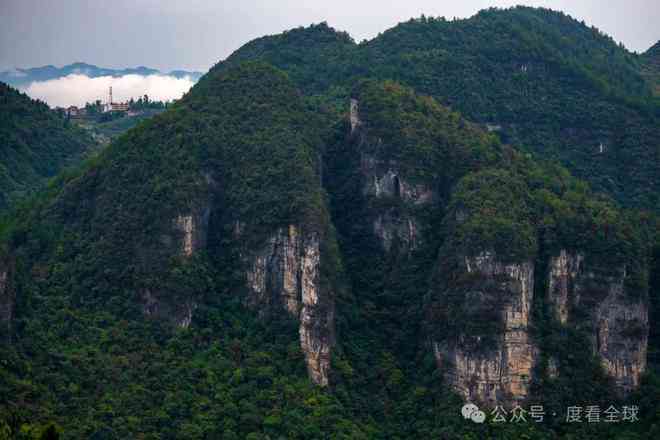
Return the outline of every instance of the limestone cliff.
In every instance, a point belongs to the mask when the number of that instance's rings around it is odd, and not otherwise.
[[[204,206],[176,216],[166,228],[167,232],[162,235],[159,245],[168,248],[171,256],[178,255],[183,259],[183,263],[190,259],[193,255],[206,247],[209,228],[210,207]],[[171,321],[176,325],[183,328],[187,328],[192,323],[193,313],[197,306],[196,298],[188,297],[178,300],[163,300],[163,292],[154,291],[148,287],[141,291],[142,311],[147,316]]]
[[[260,249],[246,257],[247,263],[246,279],[249,290],[248,302],[262,313],[272,312],[283,308],[288,314],[299,322],[299,335],[301,347],[305,357],[310,378],[316,383],[322,386],[327,386],[330,363],[330,355],[334,340],[334,299],[331,292],[325,291],[320,282],[321,258],[319,233],[306,231],[304,227],[290,225],[286,228],[280,228],[268,238]]]
[[[207,241],[209,217],[210,209],[204,208],[185,214],[178,215],[175,221],[175,228],[180,234],[179,240],[180,244],[179,247],[182,255],[186,257],[190,257],[197,251],[205,247]]]
[[[362,193],[369,203],[378,205],[373,216],[370,220],[373,232],[386,252],[390,251],[395,243],[400,251],[406,252],[418,248],[423,238],[420,222],[414,212],[415,208],[434,202],[434,195],[430,186],[417,182],[413,183],[398,161],[390,158],[383,157],[378,153],[384,141],[380,138],[372,139],[369,133],[369,127],[360,119],[359,102],[352,98],[350,106],[350,116],[351,134],[357,142],[357,149],[360,155],[360,172],[362,180]]]
[[[558,320],[563,324],[583,330],[588,334],[594,355],[598,356],[604,369],[615,382],[620,392],[625,393],[639,386],[641,374],[645,371],[648,334],[648,307],[643,295],[633,297],[626,289],[625,284],[627,275],[625,267],[610,269],[586,263],[584,256],[578,253],[561,250],[558,255],[551,258],[549,266],[548,283],[548,301]],[[578,311],[584,312],[577,319]]]
[[[467,311],[465,319],[488,319],[479,312],[487,307],[499,323],[493,342],[481,347],[481,336],[468,335],[461,333],[442,342],[433,341],[434,353],[438,364],[451,386],[468,401],[482,402],[490,405],[508,403],[524,399],[528,394],[532,371],[536,361],[538,349],[529,336],[534,280],[534,266],[532,262],[503,263],[493,252],[485,251],[475,257],[465,257],[459,269],[467,284],[460,308]]]

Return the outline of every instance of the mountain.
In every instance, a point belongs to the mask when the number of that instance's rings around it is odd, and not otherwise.
[[[658,109],[643,73],[644,60],[614,43],[611,38],[561,13],[544,9],[517,7],[508,10],[493,9],[483,11],[468,19],[451,21],[431,18],[412,19],[387,31],[370,41],[356,45],[347,40],[346,36],[322,24],[252,41],[213,68],[218,69],[246,59],[262,59],[286,71],[299,87],[322,102],[341,108],[355,79],[362,77],[395,80],[430,96],[460,112],[469,119],[495,131],[504,142],[515,144],[544,159],[559,161],[576,175],[590,182],[596,190],[612,195],[623,205],[657,211],[659,183],[657,165],[660,161]]]
[[[96,143],[85,131],[66,121],[63,116],[48,108],[46,104],[32,99],[4,83],[0,83],[0,171],[0,211],[6,210],[11,203],[43,186],[48,178],[53,177],[65,167],[75,165],[87,153],[94,149]]]
[[[657,438],[660,383],[649,353],[656,348],[658,225],[653,164],[640,164],[636,181],[612,174],[611,152],[627,153],[627,144],[606,144],[602,166],[590,168],[595,157],[573,149],[560,128],[580,117],[563,110],[599,105],[584,121],[584,133],[595,134],[603,108],[621,111],[619,123],[637,121],[636,150],[653,158],[654,103],[640,59],[566,16],[545,10],[519,8],[484,12],[462,21],[415,19],[360,45],[323,24],[255,40],[212,68],[181,100],[119,137],[90,160],[52,181],[48,188],[13,210],[0,229],[0,415],[0,432],[38,437],[50,430],[68,438],[340,438],[361,439],[384,438]],[[569,423],[567,406],[614,411],[619,423]],[[491,411],[503,408],[508,419],[515,407],[542,406],[543,421],[498,424]],[[460,415],[465,401],[479,405],[488,421],[481,424]],[[536,92],[525,96],[543,109],[529,109],[530,122],[517,112],[531,104],[515,93],[524,86]],[[617,178],[625,192],[594,184]],[[574,174],[586,168],[595,170],[590,184]],[[526,70],[511,59],[529,60]],[[562,152],[565,167],[553,155]]]
[[[318,176],[318,136],[308,125],[316,118],[303,107],[301,98],[283,73],[265,65],[247,64],[224,75],[208,75],[172,109],[145,122],[109,146],[82,174],[70,177],[31,210],[14,218],[14,225],[31,237],[36,230],[44,231],[43,251],[36,260],[22,258],[25,242],[8,251],[2,273],[10,280],[3,287],[3,323],[10,326],[10,334],[29,321],[41,328],[32,333],[35,348],[48,343],[50,328],[68,312],[77,313],[84,327],[108,314],[144,326],[140,331],[121,331],[121,357],[150,352],[160,360],[148,356],[140,359],[140,379],[129,373],[122,381],[127,387],[114,396],[124,402],[117,405],[129,409],[134,395],[130,388],[152,377],[154,392],[163,377],[151,370],[154,361],[184,373],[172,356],[174,347],[149,348],[152,335],[169,341],[175,328],[187,329],[193,320],[205,316],[213,334],[228,336],[227,344],[235,344],[238,358],[218,356],[219,339],[211,338],[203,356],[214,359],[212,369],[235,365],[235,376],[259,374],[269,393],[278,394],[284,390],[277,376],[286,374],[302,400],[320,394],[309,384],[300,384],[301,358],[315,384],[327,385],[331,349],[334,343],[334,320],[333,259],[326,251],[333,241]],[[63,390],[46,390],[50,366],[43,364],[34,387],[23,387],[14,375],[3,385],[12,406],[34,391],[41,395],[38,406],[58,402]],[[117,353],[88,353],[89,368],[75,380],[92,381],[113,394]],[[257,311],[260,319],[250,318],[258,327],[274,319],[276,340],[246,338],[240,329],[231,337],[225,332],[235,324],[246,325],[244,306]],[[76,409],[59,406],[56,413],[70,412],[71,419],[86,420],[70,434],[85,437],[93,434],[85,403]],[[47,348],[62,353],[77,346],[76,338],[89,336],[90,351],[100,342],[92,333],[82,329],[71,339],[60,333],[58,347]],[[158,404],[145,410],[157,417],[145,429],[187,436],[180,419],[168,430],[158,418]],[[44,278],[20,282],[23,263],[44,269]],[[66,249],[58,283],[47,268],[61,257],[45,249]],[[24,292],[34,287],[51,298],[36,309]],[[243,427],[213,427],[215,433],[249,430],[257,422],[247,422]],[[108,429],[131,436],[134,428],[112,424]],[[225,391],[237,398],[241,391],[230,383]],[[178,392],[174,383],[173,388],[161,390],[172,399]],[[153,403],[162,400],[149,392],[142,396]],[[20,354],[9,369],[20,372]],[[269,360],[278,358],[282,365],[274,371]],[[42,316],[58,309],[50,324]],[[61,300],[75,302],[63,308],[55,304]],[[14,313],[29,320],[13,322]],[[190,404],[200,396],[194,391]],[[80,389],[81,397],[92,389]],[[99,415],[102,405],[91,411]],[[108,308],[110,297],[117,301]]]
[[[27,87],[30,83],[62,78],[72,74],[78,74],[87,76],[92,78],[104,76],[110,76],[117,77],[132,74],[145,76],[150,75],[164,75],[173,76],[179,78],[189,77],[196,81],[202,76],[201,72],[179,70],[175,70],[170,72],[162,72],[158,70],[142,66],[133,68],[117,69],[104,68],[89,64],[78,62],[58,68],[51,65],[41,67],[29,68],[18,68],[11,70],[0,72],[0,81],[4,82],[15,87]]]

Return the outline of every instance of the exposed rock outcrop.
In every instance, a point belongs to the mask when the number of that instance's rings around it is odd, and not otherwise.
[[[495,345],[474,349],[479,342],[480,337],[473,338],[460,335],[454,340],[449,340],[442,343],[434,342],[434,351],[439,367],[443,369],[447,379],[454,389],[468,401],[480,402],[490,405],[509,403],[522,400],[528,395],[531,376],[539,351],[529,336],[534,280],[534,266],[532,262],[502,263],[493,252],[484,252],[477,256],[464,258],[463,269],[470,280],[469,294],[465,295],[464,302],[483,302],[495,307],[494,313],[501,322],[500,333],[495,336]],[[464,304],[465,308],[478,307],[481,304]]]
[[[648,337],[648,307],[643,295],[632,296],[626,291],[625,282],[627,276],[625,267],[611,269],[601,268],[586,264],[582,255],[564,250],[550,260],[548,283],[548,300],[560,322],[586,331],[591,341],[594,354],[598,356],[604,369],[614,380],[620,392],[625,394],[639,385],[641,376],[646,367],[646,356]],[[582,312],[579,319],[574,318],[578,309]]]
[[[173,304],[172,301],[163,301],[159,296],[155,295],[148,289],[144,289],[141,294],[142,304],[142,309],[145,316],[171,321],[177,326],[181,328],[188,328],[192,321],[194,311],[197,307],[197,303],[192,299],[187,299],[180,303]]]
[[[207,207],[192,210],[186,214],[180,214],[173,220],[171,232],[161,237],[161,242],[170,249],[174,255],[178,255],[185,260],[189,259],[197,252],[206,247],[209,228],[210,209]],[[194,311],[198,305],[194,298],[187,298],[179,301],[163,300],[161,292],[155,292],[150,289],[143,289],[140,293],[143,313],[149,317],[167,320],[182,328],[187,328],[191,324]]]
[[[197,251],[205,247],[207,241],[210,210],[207,208],[201,208],[187,214],[180,214],[175,220],[175,226],[177,230],[181,235],[179,242],[180,253],[186,257],[190,257]]]
[[[359,116],[359,103],[357,99],[352,98],[350,101],[349,119],[351,128],[351,133],[355,131],[355,130],[361,123]]]
[[[412,183],[397,161],[390,159],[383,159],[372,153],[360,152],[360,170],[362,178],[362,194],[368,199],[379,200],[390,202],[391,206],[381,205],[371,221],[374,234],[378,238],[386,252],[390,251],[395,241],[400,251],[410,251],[419,247],[422,237],[419,221],[412,212],[415,207],[434,202],[434,193],[430,187],[421,183]],[[350,116],[352,133],[358,130],[359,136],[360,150],[370,143],[381,145],[382,139],[370,139],[365,127],[360,118],[357,100],[352,98]]]
[[[548,299],[552,306],[555,316],[562,324],[566,324],[568,319],[569,307],[569,292],[574,291],[574,284],[583,262],[584,258],[581,254],[570,254],[563,249],[558,256],[552,258],[549,265],[548,286]]]
[[[299,334],[301,347],[305,357],[310,377],[315,383],[324,386],[328,384],[331,349],[334,343],[334,299],[331,292],[324,291],[320,283],[321,256],[319,235],[315,232],[306,232],[303,228],[290,224],[287,228],[280,228],[266,240],[266,244],[257,252],[249,258],[246,279],[250,294],[248,300],[251,305],[258,308],[262,314],[283,308],[295,319],[299,321]]]
[[[394,204],[402,202],[404,206],[383,206],[378,208],[375,217],[372,221],[374,234],[378,237],[385,251],[389,252],[396,240],[400,251],[409,251],[418,248],[422,237],[419,221],[411,211],[415,206],[430,203],[433,198],[432,190],[421,184],[410,184],[402,175],[396,162],[392,161],[383,161],[369,155],[363,154],[361,160],[361,170],[364,182],[363,187],[363,194],[368,198],[390,201]]]

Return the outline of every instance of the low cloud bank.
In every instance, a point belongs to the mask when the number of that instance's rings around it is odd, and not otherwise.
[[[93,78],[79,74],[73,74],[65,77],[41,82],[33,82],[23,90],[32,98],[44,101],[51,107],[64,107],[72,105],[83,106],[87,102],[93,102],[99,99],[107,103],[109,86],[113,87],[113,102],[123,102],[132,98],[136,99],[146,94],[152,100],[168,101],[174,99],[178,99],[194,85],[195,81],[189,77],[179,78],[163,75],[152,75],[144,76],[132,74],[119,77],[105,76]]]

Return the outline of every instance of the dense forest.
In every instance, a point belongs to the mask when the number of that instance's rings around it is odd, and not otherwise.
[[[647,79],[653,88],[653,92],[656,98],[660,97],[660,41],[643,53],[644,65],[642,72],[647,76]]]
[[[30,194],[36,189],[42,187],[47,180],[66,167],[78,164],[85,153],[93,150],[95,144],[91,137],[82,130],[71,124],[44,103],[33,100],[4,83],[0,84],[0,210],[5,210],[11,203]]]
[[[484,10],[468,20],[413,19],[361,44],[323,24],[254,40],[214,67],[181,100],[118,137],[98,154],[62,174],[3,218],[0,235],[0,438],[285,439],[525,438],[642,439],[660,436],[659,297],[660,129],[648,54],[634,55],[603,34],[563,14],[543,9]],[[469,262],[483,258],[485,249],[505,267],[536,266],[528,332],[539,353],[524,403],[543,405],[547,413],[544,422],[498,423],[489,411],[487,423],[477,424],[460,416],[463,399],[439,363],[438,348],[459,342],[475,353],[487,353],[501,341],[506,322],[498,311],[516,290],[504,276],[470,273]],[[649,333],[648,364],[640,385],[622,394],[590,345],[592,313],[623,266],[619,303],[649,306],[649,323],[627,320],[622,341],[639,342]],[[555,255],[574,252],[592,271],[567,326],[553,314],[546,292]],[[639,406],[638,422],[567,423],[564,411],[571,405]],[[309,372],[315,343],[330,350],[327,387]],[[14,113],[13,126],[40,127],[41,121]],[[299,285],[300,314],[292,313],[289,285]],[[64,120],[50,121],[66,133],[79,133]],[[44,146],[28,138],[25,146]],[[311,334],[302,332],[312,320]]]
[[[588,181],[599,191],[608,193],[624,205],[657,210],[659,189],[657,176],[660,159],[658,107],[651,94],[652,86],[643,74],[645,59],[616,44],[611,38],[561,13],[544,9],[519,7],[505,10],[485,10],[466,20],[448,21],[442,18],[418,18],[402,23],[371,40],[355,45],[347,35],[322,24],[259,39],[247,44],[213,68],[220,69],[246,59],[262,59],[284,70],[319,105],[336,103],[340,109],[356,79],[362,77],[394,80],[435,98],[441,103],[459,111],[471,121],[491,126],[505,142],[517,145],[542,158],[559,161],[577,176]]]

